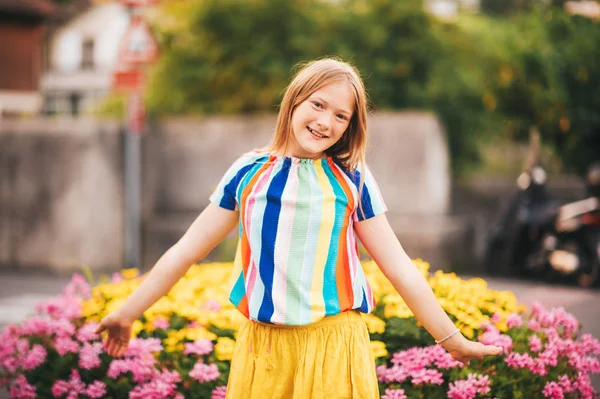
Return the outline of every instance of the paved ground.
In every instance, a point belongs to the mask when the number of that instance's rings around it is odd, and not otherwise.
[[[600,338],[600,290],[586,290],[575,287],[551,285],[529,281],[520,281],[511,279],[491,278],[486,278],[491,289],[500,290],[509,290],[515,293],[517,297],[523,304],[530,306],[534,301],[538,301],[549,307],[562,306],[577,317],[583,325],[583,332],[592,333],[596,338]],[[43,274],[38,272],[24,273],[16,273],[0,271],[0,331],[9,323],[18,323],[25,319],[37,302],[59,293],[69,280],[69,278]],[[600,376],[596,375],[593,380],[596,390],[600,392]],[[9,395],[0,391],[0,399],[7,399]]]

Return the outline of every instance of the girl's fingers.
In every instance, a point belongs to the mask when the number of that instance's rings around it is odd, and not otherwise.
[[[125,353],[127,349],[127,345],[123,344],[122,344],[118,351],[116,355],[116,357],[122,357]]]
[[[497,355],[503,352],[501,347],[494,346],[492,345],[488,345],[484,347],[482,352],[484,356],[490,356]]]
[[[105,325],[101,322],[97,327],[95,331],[96,334],[100,334],[101,333],[105,330],[106,330],[106,329]]]
[[[117,340],[113,339],[110,339],[109,342],[108,349],[107,351],[109,355],[114,356],[115,353],[118,347],[118,343]]]

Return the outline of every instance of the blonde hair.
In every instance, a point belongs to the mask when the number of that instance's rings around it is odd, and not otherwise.
[[[368,101],[364,84],[357,69],[348,63],[335,58],[325,58],[298,65],[299,69],[286,89],[279,110],[276,127],[272,142],[269,146],[270,151],[285,153],[292,133],[291,119],[296,107],[306,100],[310,95],[321,88],[333,83],[347,82],[351,88],[354,95],[355,108],[347,129],[342,136],[339,141],[325,151],[326,155],[334,158],[349,170],[354,171],[359,167],[364,171],[365,157],[367,142],[367,123]]]

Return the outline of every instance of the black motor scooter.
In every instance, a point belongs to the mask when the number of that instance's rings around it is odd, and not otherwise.
[[[561,205],[551,196],[546,187],[546,172],[535,164],[539,147],[539,135],[532,134],[530,154],[525,170],[517,180],[519,191],[513,198],[509,207],[498,224],[493,228],[487,246],[484,258],[486,270],[491,274],[510,274],[548,279],[554,281],[575,281],[578,285],[586,287],[600,283],[600,214],[598,202],[600,187],[600,164],[590,167],[586,181],[588,195],[585,199]]]
[[[548,277],[554,280],[564,278],[573,279],[579,286],[586,287],[600,284],[600,163],[590,166],[586,178],[586,185],[587,197],[581,200],[562,205],[558,208],[549,228],[545,231],[541,241],[541,247],[537,255],[533,257],[533,261],[537,260],[539,265],[545,264],[549,265]]]

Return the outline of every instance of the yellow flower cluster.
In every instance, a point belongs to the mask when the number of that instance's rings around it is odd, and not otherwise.
[[[443,309],[453,318],[463,334],[472,339],[482,323],[489,322],[492,315],[498,312],[503,320],[510,314],[523,312],[525,308],[517,302],[516,298],[512,292],[490,290],[484,279],[476,278],[465,280],[460,278],[454,273],[445,273],[439,270],[432,274],[429,274],[430,265],[422,260],[418,259],[413,261],[415,265],[426,278]],[[399,294],[373,261],[363,262],[363,268],[379,302],[384,304],[384,317],[389,318],[395,316],[401,318],[413,317],[413,314]],[[505,321],[500,321],[495,325],[502,331],[506,331],[507,327]]]
[[[142,331],[152,332],[156,328],[154,324],[157,320],[170,320],[175,315],[192,323],[180,329],[169,329],[163,343],[168,351],[183,351],[183,343],[200,339],[216,340],[215,351],[218,360],[230,360],[233,350],[234,341],[226,337],[219,337],[208,329],[212,326],[224,330],[238,331],[245,321],[244,316],[227,300],[232,263],[206,263],[192,266],[186,275],[178,281],[169,294],[163,297],[144,313],[144,322],[139,320],[134,324],[132,334],[136,335]],[[443,308],[454,320],[465,336],[472,338],[483,322],[488,322],[494,313],[499,313],[503,320],[512,312],[520,313],[525,310],[517,301],[513,293],[495,291],[488,288],[486,282],[479,278],[464,280],[453,274],[440,271],[430,274],[428,263],[418,259],[413,262],[428,281]],[[371,334],[380,334],[384,332],[386,325],[385,319],[395,316],[402,318],[414,317],[411,310],[372,260],[362,264],[378,303],[383,305],[384,320],[372,314],[362,315]],[[93,288],[92,297],[83,303],[83,316],[89,320],[98,321],[107,314],[117,309],[141,282],[138,269],[122,270],[122,280],[114,283],[102,283]],[[374,357],[383,357],[388,355],[384,342],[372,341],[371,347]],[[500,321],[495,325],[503,332],[506,328],[505,321]]]
[[[158,319],[170,320],[173,314],[196,324],[176,330],[168,330],[168,337],[162,341],[167,351],[183,350],[183,343],[200,339],[218,340],[215,350],[219,360],[230,360],[233,345],[231,339],[217,336],[207,329],[210,325],[220,329],[237,331],[245,320],[244,316],[228,301],[229,281],[232,263],[206,263],[192,266],[186,275],[176,283],[169,293],[158,301],[144,313],[144,323],[138,320],[133,324],[132,335],[136,336],[141,331],[155,331],[154,322]],[[83,303],[83,316],[89,320],[98,321],[111,312],[119,308],[124,301],[141,282],[138,269],[128,269],[122,271],[123,280],[113,283],[102,283],[92,289],[92,298]],[[214,307],[219,307],[218,312]]]

